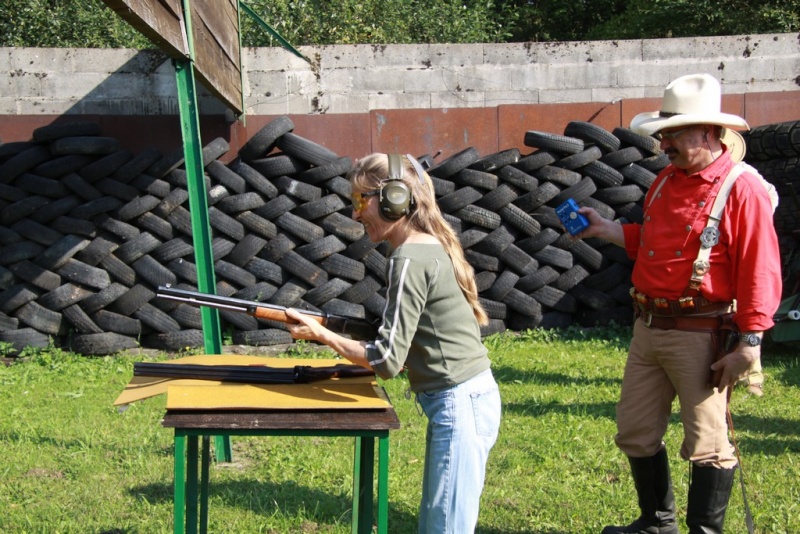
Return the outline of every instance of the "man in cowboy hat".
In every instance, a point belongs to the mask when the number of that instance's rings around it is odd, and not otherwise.
[[[734,448],[729,441],[726,414],[729,391],[759,358],[762,333],[772,326],[781,293],[780,257],[769,195],[757,176],[731,158],[731,147],[720,140],[725,131],[749,128],[744,118],[721,112],[721,88],[716,79],[708,74],[693,74],[677,78],[666,87],[660,111],[638,114],[630,127],[640,133],[657,137],[671,163],[658,175],[645,198],[643,224],[620,224],[604,219],[593,208],[580,208],[591,224],[579,237],[600,237],[624,247],[634,264],[632,275],[634,306],[637,314],[617,408],[616,444],[629,458],[641,515],[628,526],[608,526],[602,533],[678,533],[668,456],[663,439],[671,414],[672,401],[678,396],[684,433],[680,456],[692,463],[686,522],[692,533],[721,533],[737,461]],[[714,362],[725,318],[732,318],[738,333],[718,361]],[[720,375],[715,387],[709,384],[711,370]]]

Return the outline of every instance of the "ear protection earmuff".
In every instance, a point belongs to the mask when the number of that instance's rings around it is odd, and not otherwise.
[[[383,217],[390,220],[397,220],[410,213],[413,203],[413,198],[407,185],[402,182],[403,172],[402,156],[399,154],[388,154],[388,164],[389,170],[387,178],[381,182],[380,191],[380,212]]]
[[[381,182],[379,202],[381,215],[388,220],[396,220],[411,213],[415,206],[415,201],[409,187],[402,181],[404,168],[402,154],[388,154],[388,161],[389,172],[387,178]],[[423,171],[416,160],[411,155],[405,155],[414,167],[422,184],[424,184]]]

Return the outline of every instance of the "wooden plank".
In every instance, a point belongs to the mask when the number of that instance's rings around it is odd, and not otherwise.
[[[230,107],[239,113],[243,112],[242,99],[241,76],[239,57],[239,35],[237,3],[231,0],[193,0],[192,5],[192,24],[194,43],[196,73],[207,88]]]
[[[180,0],[102,0],[105,4],[133,27],[148,38],[169,56],[175,58],[186,58],[188,54],[187,42],[184,38],[182,14]]]
[[[238,0],[190,0],[192,15],[192,33],[194,48],[194,70],[201,83],[220,100],[239,114],[243,112],[240,58]],[[177,59],[186,59],[189,55],[185,32],[182,0],[102,0],[106,5],[163,50],[168,56]]]

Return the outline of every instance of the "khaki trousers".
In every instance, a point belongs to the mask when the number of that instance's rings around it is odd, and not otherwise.
[[[672,403],[677,395],[680,407],[680,416],[684,431],[684,439],[680,451],[682,458],[703,466],[714,466],[727,469],[737,465],[734,449],[729,440],[726,416],[726,394],[710,388],[706,385],[713,359],[711,333],[674,330],[663,330],[647,327],[640,318],[634,324],[633,337],[624,372],[620,400],[617,406],[617,426],[616,445],[627,455],[633,457],[649,457],[655,455],[663,445],[663,440],[672,411]]]

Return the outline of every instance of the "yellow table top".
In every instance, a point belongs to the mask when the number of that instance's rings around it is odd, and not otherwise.
[[[295,409],[301,410],[316,409],[369,409],[386,408],[392,406],[383,391],[372,377],[321,380],[307,384],[242,384],[207,380],[137,377],[133,378],[116,400],[113,405],[123,405],[167,392],[167,409],[174,410]],[[199,355],[172,360],[168,363],[181,364],[220,365],[263,365],[273,367],[293,367],[297,365],[324,367],[344,363],[338,359],[311,359],[266,357],[239,355]]]

